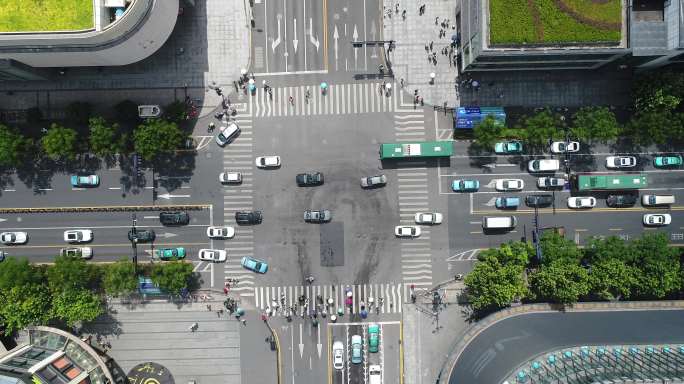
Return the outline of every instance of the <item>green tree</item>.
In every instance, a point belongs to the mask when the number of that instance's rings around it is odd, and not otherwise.
[[[30,325],[46,325],[51,318],[50,297],[49,293],[44,286],[36,284],[27,284],[29,285],[16,286],[8,290],[4,290],[0,291],[0,318],[5,328],[4,335],[9,335]]]
[[[655,111],[660,112],[667,112],[672,111],[679,107],[681,102],[684,97],[684,74],[672,71],[657,71],[643,74],[636,79],[633,84],[633,90],[634,106],[637,114],[646,113]]]
[[[594,264],[602,261],[606,261],[614,259],[623,261],[630,264],[634,262],[636,258],[633,249],[629,243],[615,236],[610,236],[606,238],[591,238],[587,243],[584,249],[584,258],[587,263]]]
[[[499,264],[495,258],[490,258],[477,263],[472,271],[466,276],[465,281],[469,303],[476,312],[487,312],[497,310],[509,306],[514,300],[519,299],[525,296],[527,291],[524,284],[523,275],[524,267],[515,264],[505,265]]]
[[[587,271],[579,265],[571,263],[566,260],[558,260],[549,264],[545,264],[529,276],[530,289],[537,300],[541,300],[566,304],[577,302],[581,296],[586,296],[589,292],[589,276]]]
[[[60,158],[74,159],[77,152],[77,135],[76,131],[70,128],[66,128],[53,123],[48,131],[41,140],[43,149],[48,156],[54,159],[62,159]]]
[[[99,156],[110,156],[121,152],[125,146],[125,135],[120,135],[119,126],[117,123],[110,124],[102,117],[94,117],[89,119],[90,137],[90,145],[92,152]]]
[[[154,160],[158,155],[166,153],[171,153],[180,148],[187,136],[179,128],[175,123],[157,119],[150,119],[143,124],[138,126],[134,132],[134,143],[135,151],[141,155],[146,160]]]
[[[188,115],[187,112],[187,107],[185,103],[178,100],[171,103],[164,108],[164,117],[168,120],[174,122],[179,123],[187,119]]]
[[[0,292],[4,292],[9,290],[13,287],[20,287],[41,284],[43,279],[40,271],[32,266],[26,258],[20,259],[12,257],[7,257],[0,265]]]
[[[650,111],[639,114],[631,119],[625,129],[626,136],[630,137],[637,145],[647,146],[653,144],[664,145],[674,141],[682,141],[684,138],[684,124],[680,115],[669,112]]]
[[[524,129],[523,133],[525,137],[525,143],[533,147],[541,147],[547,144],[549,139],[560,138],[562,133],[558,128],[560,125],[560,120],[552,112],[546,109],[524,119]]]
[[[646,234],[640,238],[632,241],[631,245],[635,253],[639,255],[639,259],[635,261],[634,267],[638,268],[636,275],[635,295],[644,298],[663,298],[673,293],[680,287],[681,283],[679,276],[680,270],[679,249],[668,246],[668,237],[663,233],[657,233],[655,234]]]
[[[187,287],[191,278],[193,269],[193,265],[190,263],[175,261],[165,263],[159,263],[155,264],[152,270],[151,277],[152,281],[160,287],[160,289],[172,294],[179,294],[182,289]]]
[[[483,261],[493,259],[498,263],[504,265],[515,265],[525,267],[529,263],[530,257],[535,255],[535,251],[532,244],[518,241],[514,242],[512,241],[508,243],[501,244],[499,248],[493,248],[485,250],[478,254],[478,260]]]
[[[135,274],[135,268],[132,262],[124,258],[114,263],[107,266],[104,273],[104,289],[107,294],[113,296],[126,295],[134,292],[137,287],[137,280]]]
[[[581,250],[577,248],[576,244],[572,241],[562,236],[554,231],[547,231],[541,236],[540,244],[542,252],[542,263],[547,265],[558,261],[562,261],[568,264],[579,264],[579,263],[583,256]]]
[[[89,322],[94,320],[103,313],[103,309],[101,300],[99,296],[86,290],[81,289],[79,290],[68,290],[61,292],[55,294],[52,302],[53,308],[53,312],[56,318],[63,320],[70,328],[79,322]]]
[[[5,167],[16,167],[22,164],[27,157],[27,154],[31,153],[31,140],[27,139],[16,129],[0,124],[0,166]]]
[[[66,256],[58,256],[55,261],[54,265],[47,270],[48,285],[51,292],[56,293],[67,291],[76,291],[90,288],[94,288],[97,277],[97,271],[82,259],[78,257]]]
[[[92,113],[92,105],[87,102],[77,102],[79,101],[70,103],[67,107],[66,112],[67,117],[74,123],[80,126],[87,124],[90,117]]]
[[[494,145],[498,139],[502,138],[505,128],[503,124],[492,116],[487,116],[480,123],[474,126],[473,131],[473,135],[475,140],[482,148],[493,149]]]
[[[590,290],[593,295],[604,300],[619,300],[625,298],[629,298],[632,289],[636,281],[634,269],[626,264],[624,261],[617,258],[608,258],[599,261],[591,265],[589,277]]]
[[[584,107],[574,114],[573,119],[573,124],[571,130],[573,136],[581,140],[592,141],[597,141],[605,143],[615,140],[618,136],[620,132],[620,127],[613,112],[606,107]]]

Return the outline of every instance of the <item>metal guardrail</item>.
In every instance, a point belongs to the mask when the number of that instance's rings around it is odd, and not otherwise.
[[[209,209],[209,204],[196,204],[194,205],[149,205],[127,206],[107,206],[85,207],[35,207],[13,208],[0,208],[0,214],[25,213],[76,213],[99,212],[132,212],[155,211],[193,211]]]

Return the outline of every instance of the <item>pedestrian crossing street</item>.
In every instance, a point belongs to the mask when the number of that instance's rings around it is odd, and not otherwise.
[[[397,161],[397,165],[398,202],[400,214],[400,224],[405,225],[415,224],[414,217],[416,212],[429,212],[428,170],[426,161],[413,160],[411,161]],[[432,269],[430,236],[431,226],[421,226],[421,236],[413,239],[401,239],[401,262],[402,280],[407,287],[411,285],[428,288],[432,286]],[[396,111],[394,117],[395,141],[400,142],[408,142],[427,141],[426,134],[424,116],[421,109],[417,110],[405,108]]]
[[[280,305],[280,297],[284,294],[286,307],[292,307],[302,294],[310,300],[310,304],[316,302],[317,295],[321,295],[325,304],[329,298],[333,298],[333,305],[329,308],[335,311],[340,307],[345,308],[345,313],[359,313],[362,300],[368,313],[376,313],[376,306],[382,297],[382,303],[379,308],[381,314],[396,313],[401,313],[403,298],[405,298],[406,287],[402,288],[402,284],[385,283],[381,284],[374,284],[345,285],[315,285],[289,286],[255,287],[253,293],[255,301],[255,307],[261,311],[273,308]],[[345,302],[346,292],[350,287],[352,292],[352,307],[347,307]],[[373,305],[369,306],[370,299],[372,297]],[[278,311],[279,316],[282,311]]]
[[[255,117],[311,116],[392,112],[397,109],[401,98],[401,92],[397,93],[394,88],[383,87],[383,82],[358,82],[345,84],[329,84],[325,95],[321,91],[319,85],[305,85],[290,87],[272,87],[272,98],[264,88],[258,88],[252,95],[248,96],[248,104],[251,115]],[[310,97],[305,97],[308,89]],[[290,102],[290,95],[294,99]]]
[[[238,279],[239,281],[236,285],[231,284],[231,292],[238,293],[242,296],[252,296],[255,284],[255,275],[241,267],[240,262],[243,256],[254,256],[254,229],[250,227],[237,226],[234,217],[236,211],[253,210],[253,195],[254,187],[253,125],[252,118],[248,115],[247,104],[235,104],[238,113],[235,120],[241,130],[240,135],[231,143],[223,148],[223,167],[225,171],[234,171],[241,172],[243,179],[241,184],[220,186],[223,196],[223,216],[225,225],[233,226],[236,230],[235,235],[232,239],[224,240],[222,248],[227,251],[228,258],[224,266],[225,279]]]

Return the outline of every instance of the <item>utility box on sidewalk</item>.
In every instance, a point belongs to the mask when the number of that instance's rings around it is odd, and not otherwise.
[[[138,113],[140,118],[156,118],[161,116],[162,110],[160,106],[158,105],[139,105],[138,108]]]

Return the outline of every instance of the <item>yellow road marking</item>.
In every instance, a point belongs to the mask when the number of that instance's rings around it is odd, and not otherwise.
[[[0,211],[7,213],[12,213],[12,211],[35,211],[39,212],[42,210],[72,210],[95,209],[166,209],[168,207],[163,205],[121,205],[119,206],[72,206],[62,207],[58,206],[54,207],[10,207],[0,208]],[[208,204],[174,204],[168,206],[169,209],[176,207],[200,208],[205,209],[211,206]]]
[[[479,231],[472,231],[469,233],[474,234],[479,234],[483,232]]]
[[[328,384],[332,384],[332,376],[333,374],[332,370],[331,355],[330,351],[331,351],[331,329],[332,325],[329,323],[327,323],[327,335],[328,341],[327,345],[328,349],[328,357],[327,361],[328,375]]]
[[[609,228],[609,231],[621,231],[624,229],[620,228]]]
[[[588,229],[575,229],[576,232],[584,232],[588,231]]]

